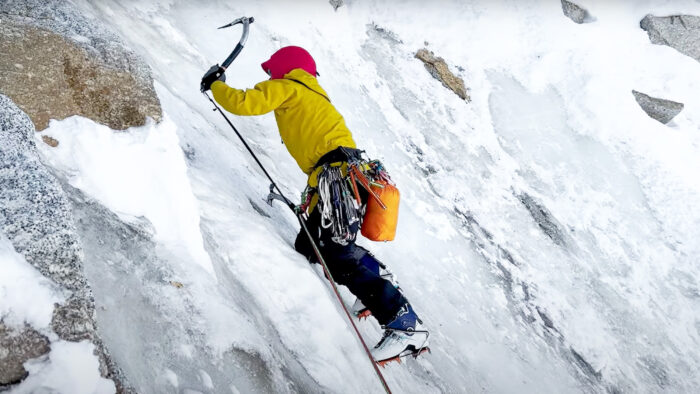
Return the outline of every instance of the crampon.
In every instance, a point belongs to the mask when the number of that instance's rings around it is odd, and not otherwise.
[[[400,364],[403,358],[410,357],[416,358],[426,352],[430,353],[430,348],[426,346],[418,349],[413,345],[409,345],[406,349],[396,356],[388,359],[375,361],[377,364],[383,368],[388,364],[392,362],[396,362]]]
[[[356,312],[356,317],[360,320],[366,319],[373,314],[371,312],[369,309],[365,308],[365,309],[357,313]]]

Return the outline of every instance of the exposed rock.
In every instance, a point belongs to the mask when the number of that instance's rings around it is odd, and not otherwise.
[[[174,281],[170,281],[170,284],[174,287],[180,289],[184,287],[183,283],[182,282]]]
[[[664,124],[666,124],[682,111],[684,104],[665,99],[655,98],[640,92],[633,90],[631,90],[637,102],[644,111],[652,118]]]
[[[343,0],[329,0],[329,3],[333,6],[334,10],[336,10],[345,4]]]
[[[647,15],[640,21],[640,27],[647,32],[650,40],[654,44],[669,46],[686,55],[691,57],[700,62],[700,17],[689,15],[677,15],[662,17],[658,17],[651,15]]]
[[[72,291],[82,291],[88,286],[81,274],[80,247],[74,232],[69,205],[59,184],[39,160],[33,136],[34,128],[29,118],[6,96],[0,95],[0,129],[3,133],[0,145],[0,228],[12,242],[16,250],[20,253],[45,276],[50,278],[63,287]]]
[[[6,96],[0,95],[0,196],[0,228],[20,254],[43,275],[61,287],[67,294],[67,301],[55,308],[50,326],[60,339],[71,341],[90,340],[95,344],[103,376],[108,377],[119,376],[120,372],[111,362],[96,331],[93,295],[82,269],[83,253],[73,221],[71,206],[59,182],[40,161],[34,139],[34,127],[27,114],[23,112]],[[24,349],[21,345],[6,350],[16,358]],[[117,387],[122,384],[116,380]]]
[[[435,56],[433,52],[424,48],[419,50],[415,55],[415,57],[423,62],[426,68],[434,78],[442,82],[444,86],[451,90],[461,98],[469,102],[470,98],[468,94],[463,80],[452,73],[449,69],[443,58]]]
[[[49,341],[46,337],[27,325],[23,330],[16,330],[6,326],[0,320],[0,388],[4,385],[10,385],[19,382],[26,377],[27,373],[22,364],[29,360],[50,352]]]
[[[59,145],[59,141],[47,135],[42,135],[42,138],[43,142],[52,147],[56,147]]]
[[[570,1],[565,0],[561,0],[561,3],[564,14],[573,21],[578,24],[589,23],[594,20],[586,9]]]
[[[159,121],[162,115],[160,104],[153,87],[153,81],[148,67],[113,34],[97,23],[83,16],[70,2],[34,0],[30,1],[4,0],[0,6],[0,92],[8,96],[29,115],[38,130],[42,130],[48,126],[49,119],[62,119],[72,115],[82,115],[116,130],[145,124],[147,115]]]
[[[563,247],[566,246],[566,242],[567,238],[561,226],[547,208],[528,194],[524,192],[516,196],[529,212],[542,231],[556,244]]]

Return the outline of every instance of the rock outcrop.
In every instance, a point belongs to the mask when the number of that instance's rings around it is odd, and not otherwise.
[[[123,44],[119,38],[100,25],[82,15],[71,3],[58,0],[40,1],[3,0],[0,6],[0,92],[8,96],[25,112],[29,115],[37,130],[44,130],[48,125],[49,119],[62,119],[72,115],[80,115],[118,130],[145,124],[146,116],[159,121],[162,115],[160,104],[153,87],[153,82],[148,66]]]
[[[419,50],[415,55],[415,57],[423,62],[427,70],[433,77],[441,82],[446,87],[451,90],[461,98],[469,102],[470,100],[464,81],[450,71],[448,66],[443,58],[435,56],[433,52],[424,48]]]
[[[561,0],[562,9],[564,14],[573,21],[578,24],[589,23],[595,20],[586,9],[570,1],[566,0]]]
[[[95,307],[91,289],[82,270],[83,254],[73,221],[70,204],[59,182],[41,162],[36,148],[34,136],[35,130],[30,118],[6,96],[0,95],[0,204],[0,230],[12,243],[16,251],[41,273],[63,289],[66,294],[66,302],[55,306],[50,328],[60,339],[70,341],[90,340],[95,344],[100,361],[102,375],[114,379],[118,387],[122,386],[121,373],[112,362],[97,333],[95,322]],[[2,340],[9,345],[3,348],[7,360],[22,360],[28,355],[40,355],[47,351],[45,343],[37,338],[28,326],[24,330],[0,335],[14,340]],[[14,368],[13,381],[23,378],[24,370]]]
[[[640,21],[640,27],[646,31],[649,37],[650,41],[654,44],[669,46],[686,55],[691,57],[700,62],[700,17],[689,15],[678,15],[659,17],[651,15],[647,15]]]
[[[24,329],[19,330],[5,326],[0,320],[0,392],[3,386],[10,385],[18,382],[25,378],[27,374],[22,364],[29,360],[43,355],[49,352],[49,340],[43,335],[29,326],[25,326]]]
[[[684,104],[669,100],[652,97],[643,93],[633,90],[632,92],[637,102],[644,111],[652,118],[664,124],[666,124],[682,111]]]

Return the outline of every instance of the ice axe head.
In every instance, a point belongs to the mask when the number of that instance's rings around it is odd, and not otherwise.
[[[232,22],[228,24],[222,26],[217,29],[221,29],[226,28],[239,24],[243,23],[242,24],[246,25],[250,24],[254,22],[254,18],[252,17],[241,17],[236,19]]]

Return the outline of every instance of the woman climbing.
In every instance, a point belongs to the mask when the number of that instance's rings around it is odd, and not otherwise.
[[[307,51],[298,46],[287,46],[275,52],[270,59],[260,65],[270,78],[259,83],[253,89],[239,90],[225,84],[224,70],[216,64],[205,74],[201,82],[202,91],[211,90],[215,100],[226,110],[237,115],[261,115],[274,111],[279,131],[286,148],[309,179],[302,208],[308,213],[307,226],[327,265],[332,276],[338,284],[345,285],[358,298],[352,309],[360,318],[372,314],[386,332],[372,351],[373,358],[381,364],[411,354],[418,354],[427,348],[428,332],[423,328],[420,320],[384,265],[365,249],[355,242],[369,200],[373,198],[366,175],[387,178],[380,164],[363,160],[353,138],[342,117],[318,82],[315,61]],[[294,248],[312,262],[316,262],[314,250],[303,229],[297,236]]]

